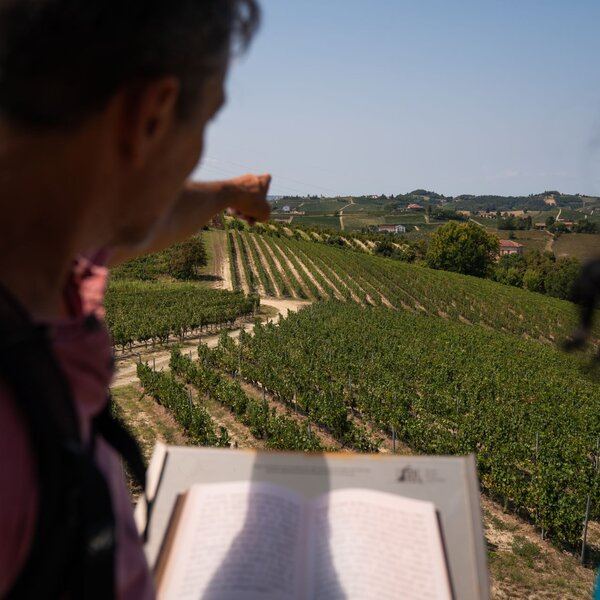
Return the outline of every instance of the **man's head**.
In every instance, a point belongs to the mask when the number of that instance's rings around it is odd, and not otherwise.
[[[180,84],[177,106],[179,116],[184,119],[195,112],[201,87],[206,78],[222,67],[223,59],[228,56],[233,45],[247,46],[258,22],[258,9],[254,0],[0,0],[0,113],[21,126],[38,130],[75,127],[89,116],[105,107],[112,95],[123,86],[174,76]]]
[[[246,48],[258,23],[258,10],[255,0],[0,0],[0,117],[14,134],[33,140],[50,138],[73,146],[70,156],[80,151],[89,154],[99,189],[103,188],[105,204],[96,208],[98,231],[118,224],[120,229],[110,243],[133,242],[147,234],[152,223],[164,213],[201,154],[204,127],[224,101],[223,82],[232,50]]]

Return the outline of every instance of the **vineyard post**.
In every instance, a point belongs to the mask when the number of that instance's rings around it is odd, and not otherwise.
[[[539,453],[539,433],[540,432],[536,431],[535,438],[535,462],[537,465]],[[541,528],[541,537],[543,541],[545,538],[545,528],[543,525]]]
[[[585,549],[586,545],[587,535],[589,516],[591,497],[591,493],[588,493],[586,501],[586,508],[584,522],[583,534],[582,539],[581,560],[581,564],[583,564],[585,559]]]
[[[156,364],[155,357],[153,357],[153,371],[156,372]]]

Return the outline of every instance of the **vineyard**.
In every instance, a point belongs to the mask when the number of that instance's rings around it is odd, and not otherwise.
[[[222,254],[228,254],[233,292],[211,289],[199,283],[113,281],[107,299],[107,319],[117,347],[178,341],[207,329],[239,328],[239,319],[254,314],[262,297],[297,306],[309,302],[314,304],[273,324],[255,324],[252,334],[241,330],[237,341],[225,333],[198,346],[196,359],[188,341],[185,353],[175,349],[170,354],[169,372],[156,372],[141,363],[137,374],[146,393],[168,411],[192,443],[215,446],[238,445],[283,450],[389,452],[395,444],[404,451],[434,454],[476,454],[482,487],[490,498],[533,523],[542,536],[578,548],[587,507],[592,521],[600,520],[600,392],[587,363],[590,354],[567,356],[556,345],[575,330],[578,318],[574,304],[481,279],[431,269],[371,254],[376,241],[364,236],[329,237],[324,233],[267,226],[260,228],[231,228],[222,232]],[[166,369],[169,352],[159,350],[160,362]],[[598,323],[592,336],[597,347],[600,336]]]
[[[441,271],[371,255],[354,245],[345,244],[341,247],[298,239],[267,229],[261,233],[233,230],[228,232],[234,287],[245,292],[297,299],[320,300],[337,299],[372,306],[379,306],[437,316],[552,344],[567,337],[576,327],[578,316],[571,303],[528,291],[498,284],[488,280]],[[597,343],[600,339],[600,325],[596,325],[594,337]]]
[[[203,362],[233,374],[239,370],[247,381],[262,383],[286,404],[297,404],[310,419],[327,427],[337,437],[349,436],[354,416],[366,420],[382,431],[395,434],[416,451],[437,454],[477,453],[482,486],[508,505],[528,514],[535,524],[555,538],[575,544],[580,537],[588,493],[595,508],[600,509],[600,490],[597,473],[600,420],[600,390],[581,373],[577,361],[541,344],[434,317],[377,308],[363,308],[351,303],[328,302],[318,304],[290,316],[278,326],[257,326],[253,335],[241,335],[239,346],[229,339],[214,350],[203,349]]]
[[[259,299],[255,296],[246,296],[240,292],[228,292],[208,289],[193,283],[171,283],[124,281],[115,281],[110,284],[105,301],[107,323],[112,335],[115,346],[123,348],[130,347],[135,343],[161,343],[168,342],[170,337],[174,338],[200,332],[209,326],[220,325],[231,325],[241,317],[253,314],[259,304]]]

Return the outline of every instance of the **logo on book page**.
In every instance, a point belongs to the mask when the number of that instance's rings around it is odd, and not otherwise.
[[[401,483],[423,483],[419,470],[418,470],[408,465],[402,469],[398,478],[397,477],[397,481]]]
[[[442,483],[446,480],[441,477],[437,470],[429,468],[425,469],[418,469],[408,465],[398,471],[397,482],[410,484],[437,483]]]

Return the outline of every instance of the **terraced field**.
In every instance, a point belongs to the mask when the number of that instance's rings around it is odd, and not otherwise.
[[[572,303],[500,284],[488,280],[440,271],[370,255],[366,244],[338,247],[297,239],[284,235],[238,231],[232,234],[238,242],[230,245],[236,250],[230,256],[234,274],[231,279],[246,293],[265,291],[268,296],[316,301],[333,299],[349,301],[364,305],[383,306],[399,310],[407,310],[458,321],[553,344],[567,337],[577,325],[577,311]],[[594,334],[596,341],[600,339],[600,324]]]

